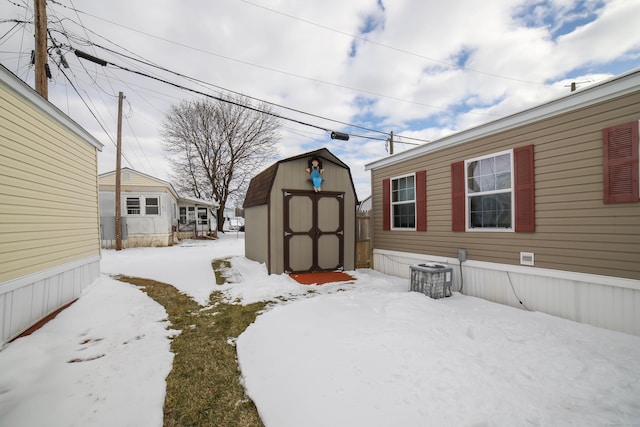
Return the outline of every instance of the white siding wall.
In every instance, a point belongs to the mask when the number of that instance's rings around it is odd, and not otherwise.
[[[474,261],[467,261],[462,264],[462,277],[459,260],[451,258],[374,249],[374,268],[383,273],[406,278],[409,290],[410,270],[411,265],[429,262],[435,262],[453,268],[453,289],[458,292],[462,283],[464,294],[515,307],[524,308],[520,301],[529,309],[595,326],[640,336],[640,313],[635,308],[640,306],[640,281],[636,280],[567,272],[556,270]]]
[[[24,331],[44,317],[79,297],[84,288],[99,277],[99,257],[92,257],[8,282],[2,284],[2,293],[0,293],[0,343],[4,343]]]

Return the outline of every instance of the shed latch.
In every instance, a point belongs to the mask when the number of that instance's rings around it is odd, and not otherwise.
[[[285,237],[287,237],[293,234],[293,233],[285,231],[284,234]]]

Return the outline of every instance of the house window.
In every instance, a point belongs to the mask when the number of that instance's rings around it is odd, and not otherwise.
[[[179,210],[179,223],[182,224],[186,224],[187,222],[187,208],[185,207],[180,207]]]
[[[415,197],[415,174],[405,176],[396,178],[391,180],[391,199],[392,229],[415,229],[416,208]]]
[[[145,215],[158,215],[159,213],[159,201],[158,197],[145,197]]]
[[[207,208],[203,207],[198,207],[198,224],[201,225],[207,225],[208,223]]]
[[[140,205],[140,199],[137,197],[127,197],[126,199],[126,203],[127,215],[139,215],[141,214]]]
[[[535,177],[534,144],[503,152],[466,161],[451,163],[452,231],[458,232],[470,230],[503,230],[519,232],[535,232]],[[510,165],[507,173],[507,157]],[[473,209],[473,216],[469,211]]]
[[[187,220],[189,224],[191,224],[195,222],[195,217],[196,219],[195,212],[195,207],[191,206],[188,207],[187,216]]]
[[[467,221],[468,229],[487,230],[512,230],[514,212],[513,208],[513,173],[512,150],[465,161],[467,209],[468,214]]]

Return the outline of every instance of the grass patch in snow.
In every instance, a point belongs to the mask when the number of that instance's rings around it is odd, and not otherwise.
[[[244,306],[226,303],[221,292],[212,292],[208,307],[203,307],[170,285],[146,279],[121,276],[116,279],[141,287],[152,298],[163,306],[167,312],[173,329],[182,331],[172,339],[171,350],[175,354],[172,370],[167,378],[167,387],[164,405],[164,426],[252,426],[263,426],[254,403],[246,396],[241,380],[236,355],[235,340],[255,319],[258,313],[265,308],[266,303],[262,302]],[[226,267],[223,259],[219,266]]]
[[[232,283],[233,269],[231,265],[230,258],[221,258],[215,259],[212,263],[212,267],[215,274],[216,280],[216,285],[222,285],[226,283]]]

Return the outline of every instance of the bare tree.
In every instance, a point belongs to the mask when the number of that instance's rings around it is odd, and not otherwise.
[[[233,200],[241,200],[247,188],[250,179],[263,167],[274,160],[277,154],[276,144],[279,138],[280,120],[272,114],[268,105],[264,104],[253,107],[247,97],[227,97],[222,100],[202,100],[184,101],[178,105],[173,105],[165,116],[162,133],[164,141],[164,148],[168,155],[173,169],[175,184],[180,192],[184,192],[202,200],[216,200],[221,204],[217,211],[218,223],[218,231],[222,231],[225,206],[229,198]]]

